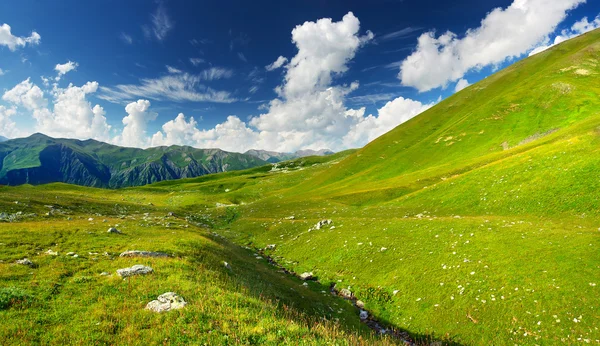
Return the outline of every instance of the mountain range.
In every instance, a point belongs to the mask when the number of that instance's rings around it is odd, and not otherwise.
[[[156,147],[147,149],[125,148],[93,140],[56,139],[38,133],[29,137],[3,141],[0,145],[0,185],[39,184],[61,182],[94,187],[117,188],[143,185],[159,181],[199,176],[207,174],[250,168],[267,164],[266,161],[251,155],[227,152],[219,149],[198,149],[187,146]]]
[[[314,150],[307,149],[305,150],[301,150],[291,153],[273,152],[275,151],[258,150],[252,149],[245,152],[244,154],[250,155],[271,163],[275,163],[309,156],[324,156],[333,154],[334,152],[328,149]]]

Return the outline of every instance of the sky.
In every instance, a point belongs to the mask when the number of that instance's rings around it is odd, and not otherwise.
[[[5,0],[0,3],[0,135],[9,138],[23,137],[39,132],[58,138],[94,139],[118,145],[143,148],[166,145],[186,145],[240,152],[256,149],[290,152],[302,149],[330,149],[335,151],[360,147],[461,90],[510,64],[600,26],[600,0],[452,0],[381,0],[359,1],[336,0],[276,1],[145,1]]]

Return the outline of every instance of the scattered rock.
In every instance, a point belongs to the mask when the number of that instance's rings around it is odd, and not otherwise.
[[[360,312],[359,316],[361,320],[365,320],[367,319],[369,315],[367,311],[361,309]]]
[[[184,307],[188,304],[182,297],[173,292],[167,292],[157,297],[157,299],[152,301],[147,304],[146,309],[149,310],[160,313],[176,309],[180,309]]]
[[[353,298],[353,294],[352,293],[349,289],[344,289],[346,288],[339,290],[339,295],[344,298],[347,299],[351,299]]]
[[[318,222],[314,227],[314,229],[319,230],[321,229],[321,227],[332,224],[334,222],[330,219],[326,219]]]
[[[103,272],[98,275],[102,276],[108,276],[112,275],[108,272]]]
[[[138,275],[143,275],[148,274],[153,272],[153,268],[142,265],[135,265],[131,267],[119,269],[116,271],[118,275],[124,278],[131,276]]]
[[[174,212],[168,212],[167,215],[169,217],[174,217],[175,216]]]
[[[77,254],[74,252],[69,252],[65,255],[68,256],[73,256]]]
[[[113,227],[110,227],[107,232],[108,233],[121,234],[123,233],[119,230]]]
[[[88,218],[88,221],[94,221],[94,219],[92,218]]]
[[[160,252],[144,251],[134,250],[130,250],[132,251],[126,251],[120,254],[120,257],[156,257],[154,258],[161,257],[170,257],[170,255],[165,253]]]
[[[270,244],[266,246],[267,251],[268,250],[272,250],[276,248],[276,244]]]
[[[382,247],[380,250],[380,252],[383,252],[387,250],[387,248],[386,247]]]
[[[295,216],[290,216],[288,217],[284,218],[287,220],[295,220]]]
[[[15,262],[18,264],[28,266],[34,268],[32,267],[36,267],[35,266],[33,262],[27,258],[22,258],[24,259],[18,260]]]
[[[228,262],[224,261],[223,264],[226,269],[231,270],[232,270],[232,268],[230,264]]]
[[[393,293],[393,295],[395,295],[400,291],[398,290],[394,290]]]
[[[54,256],[58,256],[59,255],[58,252],[54,251],[50,249],[47,252],[46,250],[46,254]]]
[[[306,281],[309,280],[313,280],[314,278],[313,273],[311,272],[305,272],[300,275],[300,277],[301,279]]]
[[[365,303],[360,300],[357,300],[355,303],[356,306],[361,309],[364,309],[365,305],[363,304]]]

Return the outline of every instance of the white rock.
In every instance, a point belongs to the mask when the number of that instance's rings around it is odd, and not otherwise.
[[[154,272],[152,271],[154,270],[150,267],[142,265],[135,265],[131,267],[119,269],[116,271],[118,275],[124,278],[131,276],[138,275],[143,275]]]
[[[46,252],[46,254],[54,256],[58,256],[58,252],[54,251],[50,249]]]
[[[226,269],[231,270],[232,270],[232,268],[230,264],[228,262],[224,261],[223,264]]]
[[[122,232],[117,229],[113,227],[110,227],[107,232],[108,233],[122,234]]]
[[[305,280],[310,280],[314,279],[313,273],[311,272],[305,272],[300,275],[300,277],[301,279],[307,281]]]
[[[146,309],[149,310],[160,313],[176,309],[180,309],[184,307],[188,304],[182,297],[173,292],[167,292],[157,297],[157,299],[152,301],[147,304]]]
[[[276,248],[276,244],[270,244],[266,246],[266,249],[271,250],[275,249]]]
[[[126,251],[120,254],[120,257],[169,257],[169,255],[165,253],[159,252],[145,251],[133,250],[129,250],[131,251]]]
[[[24,265],[31,267],[34,267],[34,263],[27,258],[22,258],[24,259],[18,260],[16,262],[17,264]]]

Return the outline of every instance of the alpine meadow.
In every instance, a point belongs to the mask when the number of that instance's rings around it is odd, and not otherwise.
[[[139,147],[115,140],[53,138],[39,133],[0,139],[0,268],[0,345],[559,345],[600,344],[600,33],[598,17],[579,34],[566,37],[505,65],[495,63],[491,73],[435,102],[423,102],[419,112],[357,149],[337,147],[314,136],[314,145],[269,147],[207,149],[185,142],[148,143]],[[439,37],[434,53],[441,55],[470,42],[475,45],[484,31],[510,9],[490,11],[477,30],[468,30],[464,37]],[[290,60],[280,93],[290,93],[282,99],[289,103],[294,78],[312,78],[292,73],[301,53]],[[187,133],[182,138],[213,136],[232,124],[219,124],[213,129]],[[379,46],[406,33],[359,38],[356,47],[371,39]],[[231,53],[252,41],[229,31]],[[145,40],[160,40],[154,24],[166,19],[155,13]],[[349,85],[328,87],[331,99],[354,90]],[[526,7],[539,2],[551,7],[561,1],[514,0]],[[189,123],[165,123],[163,133]],[[237,146],[243,132],[236,132],[227,142]],[[302,37],[293,35],[293,41],[303,53]],[[257,125],[257,138],[272,138]],[[436,36],[419,37],[419,48]],[[246,64],[252,58],[236,54],[236,59]],[[282,105],[270,100],[270,111]],[[136,120],[131,111],[125,125]],[[0,104],[0,115],[11,110]],[[327,23],[319,21],[313,26],[323,28]],[[37,118],[41,109],[30,107]],[[308,22],[293,29],[299,33]],[[325,58],[318,65],[333,64]],[[484,71],[484,63],[473,68]],[[346,73],[340,68],[331,75]]]

